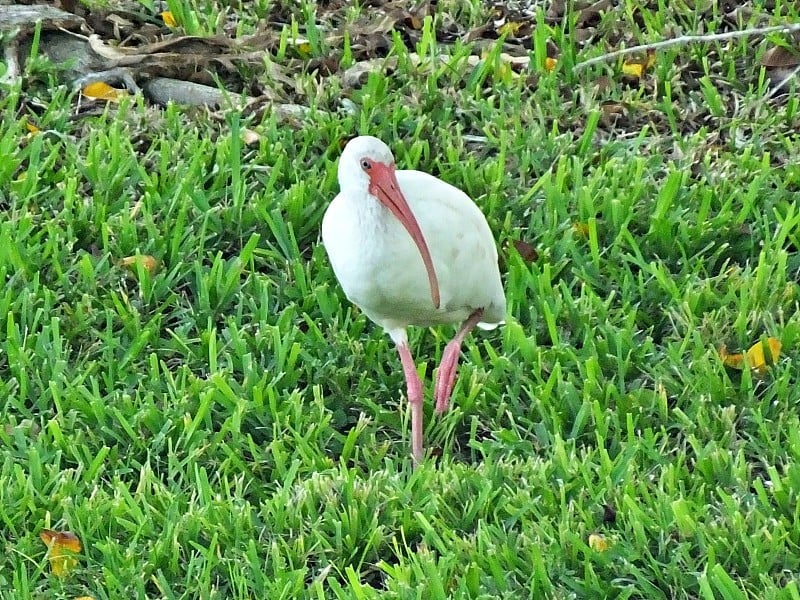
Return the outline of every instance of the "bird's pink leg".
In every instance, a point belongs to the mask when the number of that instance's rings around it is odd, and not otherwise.
[[[454,387],[461,348],[464,338],[479,322],[483,314],[483,309],[478,309],[472,313],[462,325],[458,332],[445,348],[436,378],[434,397],[436,403],[435,414],[441,414],[448,409],[450,396]]]
[[[407,395],[411,410],[411,424],[412,454],[414,465],[419,465],[423,457],[423,387],[407,342],[403,340],[398,342],[397,346],[404,372],[407,386]]]

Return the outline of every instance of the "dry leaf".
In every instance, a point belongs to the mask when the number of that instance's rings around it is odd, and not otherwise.
[[[261,137],[258,133],[246,127],[242,133],[242,140],[244,144],[249,146],[256,144],[260,141]]]
[[[603,12],[613,8],[613,2],[610,0],[600,0],[581,10],[578,14],[576,25],[580,27],[591,21],[599,20],[602,16]]]
[[[311,44],[308,40],[301,38],[295,38],[292,42],[293,46],[300,55],[306,56],[312,54],[312,48]]]
[[[141,264],[146,270],[152,274],[158,268],[158,261],[152,255],[135,255],[123,258],[120,262],[120,265],[131,268],[135,270],[137,264]]]
[[[619,118],[625,114],[625,108],[622,104],[615,102],[606,102],[601,105],[601,122],[607,126],[614,124],[617,120]]]
[[[58,577],[65,577],[77,564],[77,558],[73,555],[81,552],[81,543],[78,537],[74,533],[67,531],[63,531],[57,532],[49,529],[45,529],[40,532],[40,537],[49,549],[48,556],[50,563],[52,573]]]
[[[727,349],[727,345],[723,345],[718,349],[718,353],[722,361],[725,366],[737,369],[742,369],[743,367],[744,355],[740,353],[736,354],[730,354]]]
[[[525,262],[535,262],[538,258],[538,253],[533,245],[520,240],[513,240],[513,246]]]
[[[171,11],[166,11],[159,13],[165,25],[171,28],[177,27],[177,22],[174,16]]]
[[[25,126],[29,133],[33,135],[40,133],[41,130],[36,126],[26,121]]]
[[[759,375],[765,375],[768,367],[776,364],[780,355],[781,347],[781,342],[775,338],[769,337],[766,342],[769,352],[769,357],[765,356],[764,348],[764,344],[760,341],[753,345],[746,353],[746,362],[751,368],[757,371]]]
[[[640,79],[644,73],[645,66],[643,63],[633,62],[625,62],[622,67],[622,71],[624,75],[632,77],[638,79]]]
[[[598,534],[591,534],[588,539],[588,544],[590,548],[596,552],[600,553],[605,552],[609,549],[611,545],[609,541],[605,536]]]
[[[741,370],[746,365],[755,371],[761,376],[765,375],[768,368],[778,362],[782,345],[780,341],[772,336],[766,339],[766,344],[769,350],[769,361],[764,351],[764,345],[760,340],[748,349],[748,351],[744,354],[739,353],[733,354],[728,353],[726,346],[720,347],[718,351],[719,355],[725,366],[732,368]]]
[[[647,51],[646,57],[644,60],[636,59],[624,62],[622,66],[622,70],[623,74],[629,77],[637,79],[641,79],[644,75],[646,71],[654,66],[656,61],[655,52],[653,49]]]
[[[578,234],[584,237],[589,237],[590,232],[590,228],[587,223],[579,222],[575,222],[572,226],[574,231]]]
[[[776,46],[766,51],[762,57],[761,64],[767,68],[784,67],[794,67],[800,64],[800,51],[780,46]]]
[[[90,98],[114,102],[118,102],[123,96],[127,95],[126,91],[120,89],[114,88],[103,82],[99,81],[88,84],[82,90],[83,95]]]
[[[422,29],[424,23],[423,19],[416,15],[412,15],[406,19],[405,23],[415,30],[419,30]]]
[[[544,67],[547,72],[551,72],[556,68],[557,64],[557,59],[549,57],[546,57]]]

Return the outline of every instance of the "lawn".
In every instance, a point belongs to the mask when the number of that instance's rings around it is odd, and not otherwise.
[[[0,598],[408,599],[481,598],[800,599],[800,308],[800,104],[793,79],[772,97],[764,53],[792,36],[773,34],[674,46],[577,69],[575,64],[613,50],[682,34],[724,32],[800,21],[794,2],[695,3],[624,0],[594,14],[536,2],[528,15],[517,6],[446,0],[398,18],[394,35],[337,36],[345,21],[356,33],[381,17],[380,3],[243,2],[239,11],[204,0],[170,0],[187,33],[248,35],[265,23],[284,36],[268,62],[290,76],[279,84],[258,68],[237,75],[251,87],[276,85],[278,98],[310,108],[306,115],[283,120],[270,111],[155,107],[138,95],[113,104],[79,98],[39,61],[0,97]],[[433,418],[431,375],[454,328],[410,329],[411,347],[426,381],[426,462],[413,469],[402,368],[389,338],[345,299],[319,238],[322,215],[337,191],[336,161],[347,138],[371,134],[389,143],[400,167],[425,170],[465,190],[483,210],[497,239],[508,306],[505,326],[467,338],[450,413]],[[40,534],[47,529],[72,532],[82,543],[74,563],[52,562]],[[781,342],[780,355],[760,366],[724,358],[772,338]],[[343,84],[344,70],[367,59],[386,56],[388,63],[356,84]],[[514,67],[500,52],[510,47],[531,61]],[[143,1],[136,10],[158,17],[159,9]]]

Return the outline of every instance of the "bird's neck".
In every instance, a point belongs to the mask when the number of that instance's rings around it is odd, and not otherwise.
[[[350,209],[358,223],[358,229],[368,236],[374,237],[376,232],[384,232],[394,217],[388,209],[381,204],[379,200],[367,192],[357,195],[347,196],[352,199]]]

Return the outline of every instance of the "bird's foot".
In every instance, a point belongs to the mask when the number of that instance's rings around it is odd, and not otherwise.
[[[434,395],[435,401],[435,414],[439,415],[447,411],[449,407],[449,402],[455,383],[459,358],[461,350],[461,340],[453,339],[445,348],[436,378]]]

